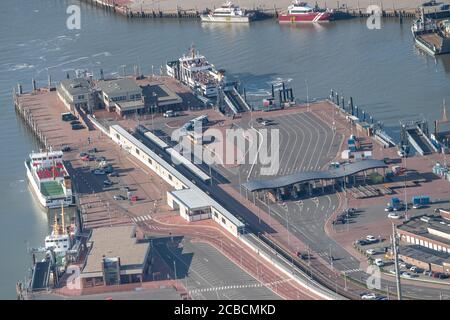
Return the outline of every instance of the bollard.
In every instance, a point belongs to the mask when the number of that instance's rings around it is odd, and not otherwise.
[[[32,78],[32,79],[32,89],[34,93],[37,89],[36,84],[36,82],[34,78]]]

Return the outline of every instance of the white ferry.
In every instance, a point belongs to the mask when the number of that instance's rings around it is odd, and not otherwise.
[[[225,83],[225,78],[223,72],[216,70],[215,67],[206,60],[205,56],[201,55],[196,51],[193,45],[190,50],[189,54],[183,56],[177,60],[168,62],[166,65],[167,74],[172,77],[177,79],[202,95],[209,98],[217,96],[218,94],[219,87]]]
[[[220,7],[206,14],[202,14],[200,17],[202,22],[238,23],[247,23],[251,21],[254,17],[253,13],[245,13],[240,7],[235,5],[230,2],[227,2]]]
[[[62,206],[61,217],[61,225],[58,221],[58,218],[55,212],[55,219],[52,232],[51,234],[45,237],[45,250],[53,250],[54,253],[60,256],[64,256],[72,247],[77,230],[75,224],[70,224],[67,228],[65,222],[64,210]]]
[[[62,206],[69,206],[73,204],[72,186],[71,179],[63,163],[63,151],[50,151],[48,152],[31,153],[28,160],[25,161],[25,165],[27,172],[27,176],[33,191],[40,204],[45,208],[57,208]]]

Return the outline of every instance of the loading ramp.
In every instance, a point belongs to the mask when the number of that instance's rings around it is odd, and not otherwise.
[[[31,289],[33,292],[36,291],[46,290],[48,288],[50,276],[51,268],[51,262],[48,260],[44,261],[38,262],[37,261],[33,269],[31,284]]]
[[[232,110],[234,114],[236,114],[251,110],[250,106],[249,106],[245,100],[234,87],[230,90],[228,90],[224,91],[224,101],[228,107]]]

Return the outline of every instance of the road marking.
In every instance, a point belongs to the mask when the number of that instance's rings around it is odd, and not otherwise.
[[[234,289],[253,288],[272,286],[280,284],[291,281],[293,280],[289,278],[266,283],[255,283],[240,285],[232,285],[216,287],[202,288],[194,289],[189,291],[190,294],[195,293],[218,291]]]

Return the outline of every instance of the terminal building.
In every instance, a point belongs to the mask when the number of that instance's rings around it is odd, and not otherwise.
[[[127,79],[101,80],[97,83],[97,87],[99,90],[99,97],[103,105],[108,111],[117,113],[122,116],[127,114],[139,112],[138,113],[143,112],[145,107],[142,95],[142,89],[134,80],[125,78]]]
[[[167,192],[167,203],[173,210],[177,210],[182,217],[188,221],[196,221],[211,218],[222,227],[233,235],[237,237],[241,234],[245,233],[245,224],[193,182],[186,177],[175,167],[149,148],[119,125],[113,125],[109,127],[111,139],[150,169],[176,190]],[[193,167],[190,172],[196,172]]]
[[[450,274],[450,220],[442,216],[421,216],[414,217],[397,227],[397,232],[400,238],[402,245],[400,249],[400,256],[406,262],[428,270]]]
[[[87,245],[89,249],[84,267],[81,273],[81,282],[83,288],[89,287],[115,285],[130,283],[138,283],[144,281],[147,275],[151,274],[151,250],[150,243],[146,240],[137,239],[134,226],[117,226],[108,228],[97,228],[92,230],[92,234]]]
[[[93,99],[91,92],[91,87],[90,83],[87,79],[81,78],[77,78],[73,79],[66,79],[61,81],[57,87],[57,94],[59,98],[70,111],[75,112],[77,109],[82,108],[87,109],[94,104]]]

